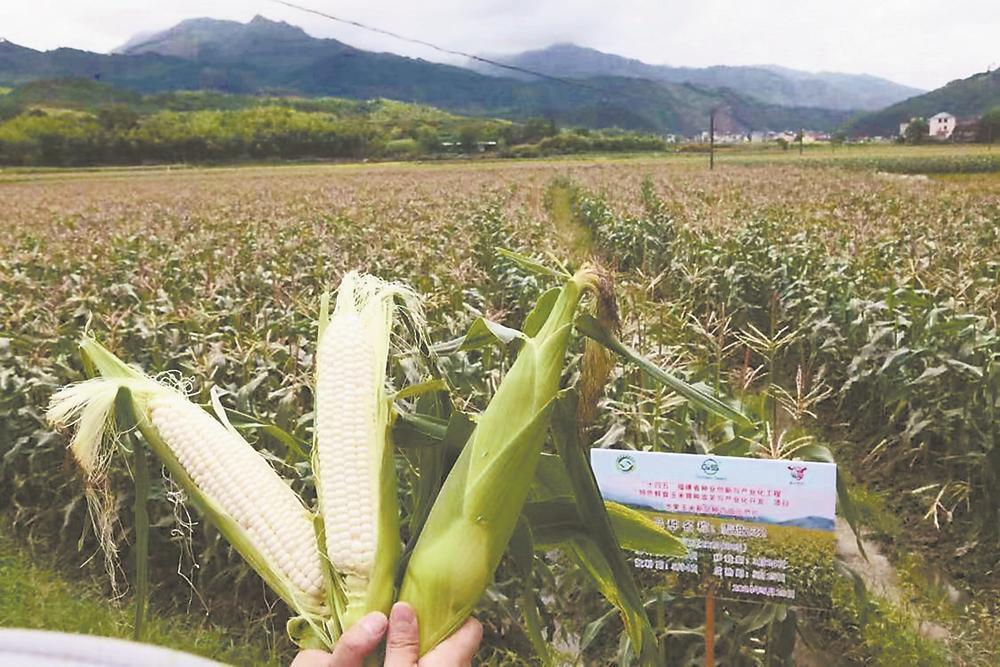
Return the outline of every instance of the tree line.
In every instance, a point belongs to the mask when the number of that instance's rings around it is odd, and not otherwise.
[[[504,157],[592,151],[623,151],[666,150],[666,142],[655,136],[613,131],[587,131],[561,132],[550,119],[533,119],[522,123],[462,117],[389,102],[391,114],[380,108],[364,113],[337,114],[326,111],[308,111],[272,104],[234,109],[164,110],[145,114],[126,104],[112,104],[91,110],[49,108],[33,106],[0,123],[0,164],[19,166],[72,166],[252,160],[345,159],[402,159],[492,151]]]

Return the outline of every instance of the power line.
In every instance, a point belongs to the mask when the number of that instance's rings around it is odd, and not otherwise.
[[[403,35],[396,32],[373,26],[357,21],[336,16],[325,12],[284,0],[267,0],[271,2],[338,22],[372,32],[392,37],[399,40],[423,46],[445,54],[465,57],[475,61],[512,71],[588,90],[606,95],[629,96],[636,97],[628,91],[614,91],[577,80],[568,79],[536,71],[531,69],[504,63],[463,51],[440,46],[424,40]],[[643,100],[649,102],[649,97]]]

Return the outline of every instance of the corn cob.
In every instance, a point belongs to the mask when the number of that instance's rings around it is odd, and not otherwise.
[[[112,421],[120,395],[124,395],[137,427],[173,478],[267,584],[300,615],[302,622],[294,638],[304,647],[329,646],[333,642],[323,622],[328,614],[326,577],[317,546],[314,518],[291,488],[251,446],[230,425],[219,422],[179,392],[152,379],[126,365],[93,340],[85,340],[81,347],[103,376],[64,388],[53,397],[47,417],[56,426],[78,426],[70,448],[92,485],[100,486],[114,436],[105,432]]]
[[[510,539],[527,496],[546,435],[552,404],[557,394],[574,315],[584,291],[596,288],[600,279],[595,269],[586,266],[567,282],[537,334],[525,337],[521,351],[484,412],[436,499],[408,562],[399,597],[415,607],[419,621],[421,656],[461,626],[489,584]]]
[[[412,316],[420,318],[414,295],[406,288],[353,272],[346,274],[339,287],[335,309],[321,333],[317,356],[316,389],[316,444],[313,462],[328,557],[335,574],[334,602],[343,631],[371,610],[388,613],[394,598],[394,581],[401,548],[394,457],[389,435],[390,399],[386,390],[386,371],[397,296],[406,301]]]

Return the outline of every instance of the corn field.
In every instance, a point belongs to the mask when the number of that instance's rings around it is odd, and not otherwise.
[[[508,248],[547,265],[579,266],[593,257],[613,273],[623,342],[681,379],[739,404],[750,423],[734,425],[705,412],[628,363],[614,365],[585,437],[594,446],[780,458],[799,453],[832,452],[849,484],[839,510],[859,526],[876,523],[871,497],[903,524],[887,541],[946,569],[973,599],[964,610],[949,612],[964,630],[932,642],[862,591],[848,572],[834,584],[833,611],[719,601],[716,654],[728,665],[799,665],[807,653],[827,650],[843,664],[991,664],[1000,646],[994,617],[1000,606],[1000,185],[995,173],[922,179],[826,165],[726,164],[710,174],[700,164],[647,161],[447,165],[323,166],[2,176],[3,223],[0,236],[0,511],[19,539],[53,553],[66,567],[104,574],[81,480],[67,457],[67,437],[46,424],[45,407],[58,387],[86,377],[78,342],[85,331],[149,374],[175,373],[192,379],[192,400],[208,406],[213,385],[238,428],[307,500],[318,494],[307,456],[316,423],[312,388],[320,298],[353,269],[407,284],[423,295],[428,339],[441,350],[435,362],[464,414],[483,412],[516,355],[504,345],[450,346],[481,319],[517,328],[553,282],[499,251]],[[622,664],[634,659],[627,630],[605,590],[574,563],[572,553],[555,549],[507,555],[475,613],[486,627],[482,664]],[[284,632],[286,613],[218,531],[176,501],[176,486],[154,468],[149,508],[151,609],[212,618],[239,640],[271,646],[286,661],[294,651]],[[675,595],[653,576],[635,573],[661,665],[703,665],[703,600]],[[120,518],[111,535],[121,551],[119,596],[129,600],[129,554],[137,539],[129,472],[123,468],[110,471]],[[403,533],[424,504],[410,464],[425,450],[416,448],[396,461]],[[419,380],[419,370],[405,361],[388,366],[397,387]],[[578,380],[585,348],[575,343],[563,383]]]

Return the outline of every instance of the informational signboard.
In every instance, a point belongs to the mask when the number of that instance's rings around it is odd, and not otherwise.
[[[690,550],[683,558],[668,558],[640,553],[629,553],[632,564],[639,570],[659,575],[679,594],[703,595],[709,589],[718,597],[786,603],[810,607],[831,607],[830,596],[834,576],[835,542],[836,464],[719,456],[592,449],[591,462],[603,497],[642,512],[680,538]],[[638,574],[639,582],[648,581],[645,574]]]

